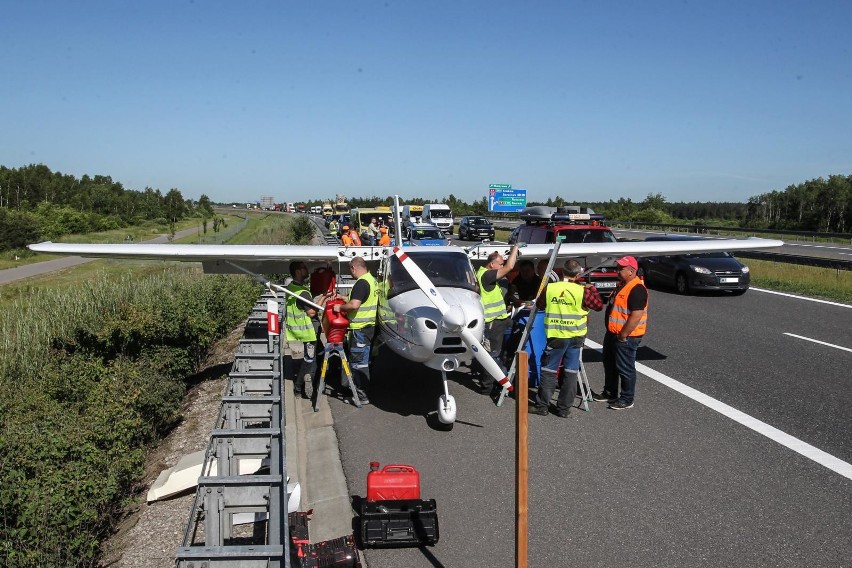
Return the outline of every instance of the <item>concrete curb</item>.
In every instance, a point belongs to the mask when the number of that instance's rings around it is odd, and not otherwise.
[[[286,425],[288,474],[292,480],[299,480],[302,493],[300,511],[314,510],[309,530],[311,542],[318,542],[344,536],[353,532],[352,522],[354,515],[340,456],[338,442],[328,398],[320,392],[319,412],[314,412],[311,401],[295,397],[289,383],[285,383]],[[361,551],[362,565],[368,566]]]

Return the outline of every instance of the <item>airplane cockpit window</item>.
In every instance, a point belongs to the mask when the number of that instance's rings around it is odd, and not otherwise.
[[[440,252],[408,252],[408,255],[429,278],[436,287],[452,287],[465,289],[478,292],[475,276],[467,256],[463,254]],[[402,265],[398,258],[394,256],[390,260],[388,284],[389,284],[388,297],[419,288]]]

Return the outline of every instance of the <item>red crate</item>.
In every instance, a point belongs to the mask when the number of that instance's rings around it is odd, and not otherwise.
[[[420,481],[419,472],[413,467],[408,465],[396,464],[387,465],[380,471],[378,462],[371,462],[371,469],[367,477],[367,501],[404,500],[420,500]]]

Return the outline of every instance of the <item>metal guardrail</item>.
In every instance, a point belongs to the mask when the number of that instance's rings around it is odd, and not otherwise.
[[[270,338],[266,332],[267,300],[274,297],[266,291],[255,305],[246,325],[245,333],[235,354],[235,361],[205,455],[194,501],[184,535],[183,544],[176,552],[175,568],[289,568],[291,564],[289,540],[284,393],[282,382],[283,360],[280,337]],[[252,474],[240,475],[241,461],[250,459],[260,461],[262,467]],[[248,516],[248,524],[237,526],[237,515]]]

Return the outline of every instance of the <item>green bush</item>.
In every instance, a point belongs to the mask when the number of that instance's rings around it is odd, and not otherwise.
[[[246,277],[202,276],[183,270],[130,281],[101,282],[42,298],[31,299],[28,306],[13,306],[0,315],[4,320],[1,332],[16,339],[16,348],[0,352],[0,554],[4,566],[96,566],[101,540],[108,534],[122,505],[134,492],[134,484],[141,474],[145,453],[178,419],[187,375],[196,371],[210,345],[245,317],[259,294],[259,286]]]

